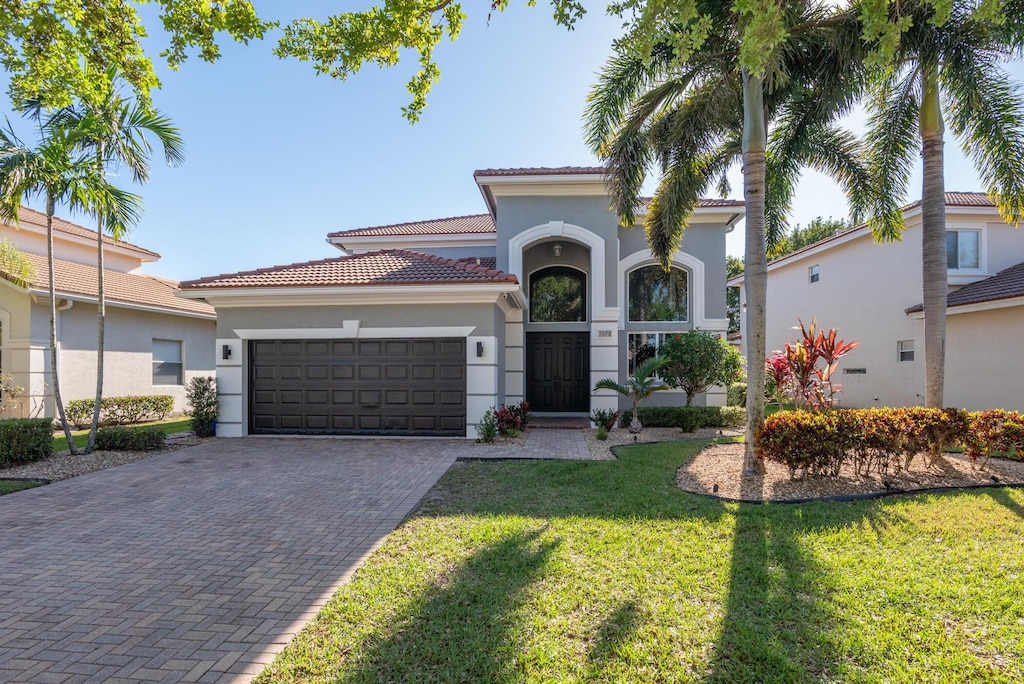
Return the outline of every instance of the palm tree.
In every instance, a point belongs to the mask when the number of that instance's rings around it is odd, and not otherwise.
[[[1019,4],[1004,3],[1005,23],[978,12],[978,3],[965,0],[954,1],[947,21],[937,16],[931,1],[907,0],[891,6],[891,20],[910,17],[912,24],[902,37],[893,68],[872,89],[868,140],[873,170],[880,190],[871,209],[872,227],[877,230],[899,235],[904,228],[902,210],[911,168],[919,152],[923,164],[922,209],[922,270],[925,336],[926,407],[943,407],[945,354],[946,302],[948,291],[943,149],[945,129],[944,111],[948,112],[951,127],[1007,222],[1017,225],[1024,217],[1024,102],[1000,63],[1019,55],[1024,35]]]
[[[84,101],[80,107],[65,110],[60,114],[62,123],[70,129],[73,140],[91,155],[97,176],[103,178],[109,169],[125,168],[132,174],[134,182],[142,184],[148,181],[150,174],[149,158],[153,149],[147,136],[154,136],[163,149],[166,162],[170,165],[179,165],[184,159],[184,145],[180,133],[169,118],[150,108],[143,107],[137,101],[125,99],[117,90],[122,78],[114,68],[107,72],[107,81],[112,86],[103,96],[92,101]],[[105,308],[104,235],[109,234],[116,240],[122,239],[137,221],[134,215],[130,223],[123,222],[118,214],[98,205],[93,210],[97,220],[98,307],[97,320],[97,376],[93,415],[86,451],[93,451],[98,427],[103,390],[105,333]]]
[[[72,146],[59,128],[51,129],[41,128],[42,141],[38,148],[32,149],[20,141],[8,120],[6,129],[0,130],[0,217],[18,222],[20,208],[26,196],[41,196],[45,202],[50,323],[50,371],[56,409],[70,449],[73,454],[79,453],[74,444],[62,401],[57,366],[56,321],[56,307],[52,221],[57,203],[72,199],[78,194],[76,186],[87,173],[88,169],[82,161],[72,157]]]
[[[714,188],[727,195],[726,173],[735,162],[742,162],[746,208],[745,285],[747,296],[746,343],[748,378],[746,469],[749,473],[761,467],[754,450],[754,435],[764,416],[765,351],[766,247],[784,235],[792,187],[802,167],[809,166],[829,173],[844,185],[855,213],[865,204],[872,187],[860,161],[860,149],[853,135],[833,124],[855,104],[866,79],[860,47],[860,25],[854,12],[830,13],[812,2],[787,3],[785,21],[790,36],[771,55],[763,77],[740,68],[742,19],[728,3],[698,2],[698,13],[708,16],[711,33],[698,51],[680,65],[669,41],[655,46],[649,59],[621,51],[607,64],[590,98],[585,118],[588,144],[608,166],[608,184],[614,207],[625,226],[632,227],[642,203],[640,192],[649,166],[658,163],[662,177],[643,223],[652,252],[667,267],[681,240],[686,222],[702,195]],[[769,139],[769,123],[776,127]]]
[[[656,392],[670,389],[669,385],[655,376],[656,372],[668,363],[668,359],[656,356],[647,360],[635,367],[633,374],[622,384],[610,378],[601,379],[595,386],[595,391],[604,389],[614,391],[632,400],[632,417],[629,427],[630,433],[639,433],[643,427],[638,415],[638,408],[641,402]]]

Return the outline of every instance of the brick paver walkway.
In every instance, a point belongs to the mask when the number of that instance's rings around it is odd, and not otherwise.
[[[431,441],[249,438],[217,441],[0,498],[0,682],[111,682],[246,681],[279,651],[387,534],[392,531],[451,464],[465,442]]]

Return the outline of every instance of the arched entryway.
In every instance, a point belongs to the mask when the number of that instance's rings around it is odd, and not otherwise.
[[[541,267],[530,274],[528,285],[529,305],[529,329],[526,335],[526,397],[534,412],[589,412],[589,333],[585,327],[589,318],[587,272],[568,264]]]

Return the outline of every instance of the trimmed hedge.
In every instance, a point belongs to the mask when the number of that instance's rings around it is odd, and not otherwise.
[[[0,467],[8,467],[33,462],[49,457],[53,451],[53,425],[51,419],[33,418],[20,418],[16,419],[0,420]]]
[[[165,442],[165,435],[160,428],[153,426],[136,427],[132,428],[120,426],[111,426],[98,430],[95,447],[99,450],[124,451],[150,451],[162,448]]]
[[[702,428],[738,427],[743,424],[745,417],[745,410],[739,407],[699,406],[676,406],[672,407],[640,407],[638,411],[640,421],[644,427],[662,427],[679,428],[686,432],[692,432]],[[632,410],[623,410],[620,416],[620,426],[627,427],[632,419]]]
[[[995,452],[1020,455],[1024,449],[1024,418],[1015,412],[997,411],[969,413],[961,409],[910,408],[852,409],[819,412],[805,411],[782,411],[767,418],[757,434],[757,450],[761,457],[787,466],[792,476],[837,476],[843,463],[848,461],[859,474],[898,472],[908,468],[916,454],[925,453],[933,460],[950,448],[962,444],[972,459],[987,458]]]
[[[174,408],[174,398],[170,395],[135,395],[116,397],[104,397],[101,401],[100,425],[127,425],[151,421],[163,420]],[[94,399],[69,400],[65,407],[66,418],[79,429],[85,429],[91,426],[94,406]]]

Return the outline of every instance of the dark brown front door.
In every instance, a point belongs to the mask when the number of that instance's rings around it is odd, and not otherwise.
[[[466,436],[466,339],[435,339],[263,340],[250,342],[250,431],[254,434],[373,434]]]
[[[534,333],[526,334],[526,398],[534,412],[589,412],[589,332],[570,332]]]

